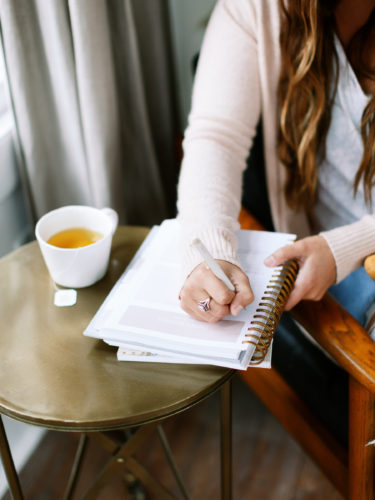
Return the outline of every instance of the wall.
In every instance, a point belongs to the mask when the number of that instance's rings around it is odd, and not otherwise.
[[[193,79],[192,66],[193,57],[199,52],[207,21],[212,10],[217,0],[169,0],[171,19],[175,61],[175,68],[177,84],[177,93],[179,101],[181,118],[180,126],[183,131],[186,126],[186,122],[191,102],[191,92]]]
[[[2,417],[5,429],[11,450],[14,462],[17,470],[20,471],[27,461],[39,443],[46,431],[41,428],[30,426],[6,417]],[[2,467],[0,467],[0,499],[4,495],[8,488],[8,484]]]
[[[12,123],[8,116],[4,116],[0,120],[0,236],[0,257],[17,248],[30,239],[30,228],[28,223],[24,201],[16,163],[16,157],[12,137]],[[44,433],[43,429],[30,426],[5,417],[3,417],[5,429],[17,469],[20,470],[36,447]],[[7,483],[3,469],[0,466],[0,499],[7,489]]]
[[[11,132],[9,129],[6,133],[0,135],[0,236],[0,256],[4,255],[18,247],[26,241],[30,236],[30,231],[26,215],[26,211],[20,182],[16,166],[16,161]]]

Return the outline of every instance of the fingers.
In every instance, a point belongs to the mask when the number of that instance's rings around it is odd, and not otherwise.
[[[305,294],[306,292],[303,287],[300,287],[295,283],[294,287],[291,293],[285,306],[285,310],[288,311],[290,310],[296,305],[303,299],[305,298]]]
[[[250,286],[249,280],[246,274],[238,267],[228,262],[224,261],[218,261],[220,265],[229,278],[233,284],[236,292],[232,298],[230,303],[228,302],[230,309],[230,313],[235,316],[239,314],[244,308],[254,300],[254,296]]]
[[[327,243],[323,237],[319,235],[305,238],[294,243],[281,248],[276,251],[265,260],[266,266],[277,266],[292,258],[297,259],[299,266],[299,271],[292,291],[287,302],[285,309],[290,311],[300,300],[312,300],[316,301],[321,299],[328,289],[336,281],[336,264],[332,253]]]
[[[285,306],[285,310],[289,310],[293,308],[297,303],[304,299],[313,300],[320,300],[324,293],[326,291],[322,289],[320,293],[320,288],[315,288],[315,282],[309,268],[301,268],[299,275],[298,275],[291,293]]]
[[[239,314],[246,306],[253,302],[254,296],[248,278],[239,268],[235,267],[232,271],[231,276],[231,280],[235,287],[236,293],[230,305],[230,310],[231,314],[235,316]]]
[[[275,267],[281,265],[287,261],[294,258],[298,260],[300,259],[303,252],[299,245],[300,241],[292,244],[285,246],[277,250],[272,254],[265,259],[264,264],[270,267]],[[300,281],[301,283],[300,275],[298,275],[293,288],[290,294],[287,302],[285,306],[285,310],[289,310],[293,308],[299,301],[303,299],[306,294],[306,288],[303,284],[303,279],[302,282],[302,287]]]
[[[277,250],[272,254],[265,259],[264,264],[269,267],[273,267],[278,266],[289,260],[293,258],[300,258],[304,252],[303,247],[304,245],[302,240],[289,245],[287,245]]]
[[[204,264],[201,264],[193,271],[186,281],[180,293],[181,306],[183,310],[196,319],[211,322],[216,322],[229,314],[229,306],[235,294],[226,287],[223,282],[216,277],[210,270],[206,268]],[[198,301],[210,298],[209,310],[205,312],[200,310],[198,306]]]
[[[211,294],[215,294],[215,288],[211,288],[210,292],[200,287],[194,287],[190,284],[182,288],[180,295],[182,309],[191,316],[202,321],[215,322],[230,314],[229,308],[228,304],[219,303],[213,298]],[[209,304],[209,309],[206,311],[202,311],[199,307],[199,302],[206,299],[210,299]],[[222,297],[224,296],[219,289],[219,296]]]
[[[309,298],[311,281],[309,277],[309,269],[304,268],[303,262],[307,255],[308,251],[306,247],[305,240],[301,240],[292,244],[282,247],[269,256],[264,261],[265,265],[273,267],[281,265],[291,259],[298,259],[300,269],[293,287],[285,307],[287,311],[293,308],[297,303],[303,299]]]
[[[222,305],[226,305],[230,304],[235,296],[235,292],[229,290],[225,284],[221,280],[217,278],[211,270],[207,269],[203,266],[202,272],[201,283],[204,283],[204,287],[210,297],[218,304]]]
[[[188,314],[197,319],[210,322],[216,322],[226,316],[231,314],[236,315],[240,313],[243,308],[253,301],[253,294],[247,277],[240,268],[226,261],[219,261],[220,265],[235,287],[235,292],[230,291],[222,281],[214,275],[214,273],[203,264],[196,267],[185,282],[180,294],[181,306]],[[205,312],[199,310],[198,305],[198,301],[211,298],[209,311]]]
[[[229,306],[227,305],[222,305],[218,304],[215,300],[211,299],[209,306],[209,310],[205,312],[200,310],[198,306],[199,300],[204,300],[201,298],[197,299],[190,297],[185,300],[182,296],[181,307],[192,317],[201,321],[205,321],[211,323],[215,323],[224,317],[230,315]],[[201,297],[204,295],[204,299],[208,298],[209,296],[207,292],[202,291],[203,295]]]

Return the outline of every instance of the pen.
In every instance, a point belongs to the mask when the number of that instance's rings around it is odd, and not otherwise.
[[[191,245],[197,249],[201,255],[207,265],[212,271],[231,291],[235,292],[235,288],[234,286],[218,263],[211,255],[200,239],[196,238],[192,241]]]

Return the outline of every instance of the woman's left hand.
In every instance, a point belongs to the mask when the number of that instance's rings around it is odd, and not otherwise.
[[[289,310],[295,306],[300,300],[312,300],[316,301],[321,299],[331,285],[335,283],[336,279],[336,264],[332,253],[326,241],[323,237],[318,235],[304,238],[290,245],[284,246],[265,259],[265,263],[268,267],[281,265],[286,261],[293,258],[296,259],[299,265],[299,271],[292,291],[286,305],[285,310]]]

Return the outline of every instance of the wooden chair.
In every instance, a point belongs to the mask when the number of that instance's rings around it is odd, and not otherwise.
[[[325,351],[348,375],[348,431],[347,445],[343,444],[323,422],[305,400],[303,394],[297,392],[291,383],[275,368],[269,369],[250,369],[239,374],[247,384],[316,463],[345,498],[352,500],[375,500],[375,445],[365,446],[368,442],[375,439],[375,344],[359,323],[328,294],[323,298],[320,302],[305,301],[297,305],[291,312],[293,317]],[[263,227],[243,208],[240,217],[241,226],[245,229],[259,229]],[[338,414],[337,420],[347,416]],[[306,395],[310,388],[306,386]]]

